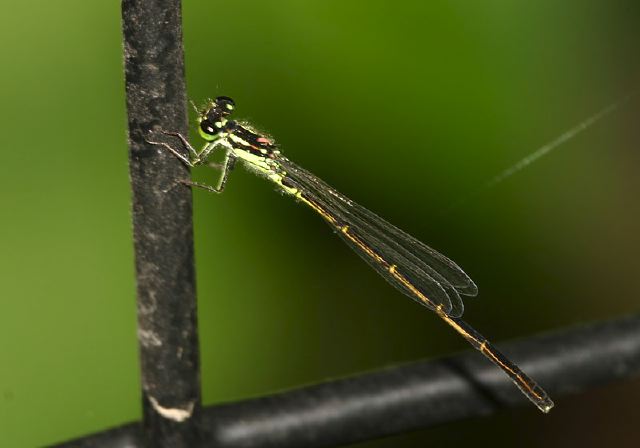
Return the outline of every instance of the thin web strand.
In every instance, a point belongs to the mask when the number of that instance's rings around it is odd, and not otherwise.
[[[496,186],[515,174],[575,137],[620,108],[640,92],[638,89],[630,93],[600,110],[580,123],[563,133],[555,139],[535,150],[523,158],[488,181],[477,190],[466,197],[456,202],[443,213],[446,214],[453,212],[474,198]]]

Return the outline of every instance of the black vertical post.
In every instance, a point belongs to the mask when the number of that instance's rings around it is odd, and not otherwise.
[[[146,140],[159,138],[149,132],[158,128],[186,133],[188,124],[187,120],[181,23],[181,5],[179,0],[123,0],[122,7],[131,183],[133,192],[133,226],[137,283],[138,329],[143,400],[143,426],[146,445],[156,447],[197,447],[200,443],[199,423],[201,407],[193,250],[192,205],[190,190],[176,183],[176,179],[187,179],[189,170],[163,148],[148,144]]]

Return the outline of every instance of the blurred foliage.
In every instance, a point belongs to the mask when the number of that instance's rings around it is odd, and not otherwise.
[[[638,1],[631,0],[505,1],[244,1],[240,2],[188,1],[183,12],[188,89],[195,102],[221,94],[236,98],[238,114],[275,137],[287,155],[366,206],[455,259],[480,285],[480,298],[467,301],[467,320],[496,341],[636,311],[639,236],[637,99],[530,167],[447,213],[451,205],[472,194],[496,174],[634,88],[638,72]],[[0,32],[3,58],[0,121],[3,131],[1,250],[0,331],[0,447],[31,447],[71,438],[140,418],[133,273],[119,2],[14,2],[4,10]],[[442,355],[468,347],[432,315],[391,289],[339,241],[322,221],[251,174],[236,169],[223,196],[194,192],[204,401],[209,405],[405,361]],[[505,446],[601,446],[616,439],[616,446],[631,446],[639,434],[630,417],[640,385],[637,381],[558,401],[557,409],[543,418],[532,406],[480,420],[454,423],[437,429],[359,445],[369,447],[482,445]],[[213,182],[216,174],[203,168],[193,174],[198,180]]]

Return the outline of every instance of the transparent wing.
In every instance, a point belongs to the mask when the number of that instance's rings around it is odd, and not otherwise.
[[[320,212],[343,240],[371,266],[390,283],[406,295],[429,308],[435,308],[420,298],[420,294],[425,295],[434,306],[442,305],[446,313],[453,317],[461,316],[464,309],[460,294],[473,296],[477,294],[477,287],[461,268],[448,258],[384,220],[375,214],[346,197],[317,177],[282,156],[278,161],[285,176],[285,182],[298,189],[304,197],[316,204]],[[397,270],[410,284],[403,282],[389,272],[390,265],[395,265]],[[348,226],[348,233],[342,230]]]

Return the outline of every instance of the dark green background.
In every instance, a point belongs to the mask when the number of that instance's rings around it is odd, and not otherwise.
[[[444,212],[511,164],[638,86],[638,1],[339,1],[202,1],[185,2],[184,35],[189,95],[196,101],[222,94],[236,98],[238,114],[273,134],[287,155],[361,203],[455,259],[479,283],[480,298],[467,301],[467,319],[496,342],[637,311],[640,237],[638,99],[543,159],[449,213]],[[2,132],[0,251],[0,447],[29,447],[64,440],[140,418],[140,402],[119,2],[16,1],[4,6],[1,21],[0,120]],[[195,227],[204,404],[248,397],[345,374],[468,349],[464,342],[433,315],[392,289],[339,241],[316,215],[273,191],[273,186],[243,170],[235,170],[224,196],[195,192]],[[558,397],[556,410],[544,417],[532,406],[359,446],[366,447],[429,446],[634,446],[639,436],[637,404],[640,384],[636,379],[574,397]],[[211,182],[215,174],[201,168],[193,176]]]

